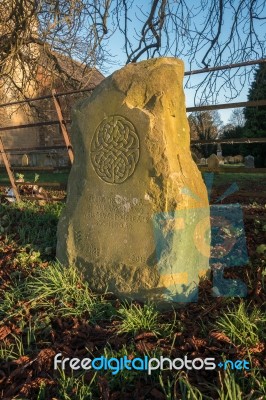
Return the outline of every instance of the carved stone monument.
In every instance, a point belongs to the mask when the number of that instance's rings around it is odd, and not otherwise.
[[[75,159],[69,176],[67,203],[58,227],[57,258],[65,265],[74,264],[80,267],[93,290],[100,291],[109,290],[122,297],[144,300],[150,299],[162,305],[196,300],[199,277],[206,275],[209,269],[210,235],[210,219],[207,192],[200,173],[191,156],[189,131],[183,89],[184,66],[182,61],[172,58],[161,58],[128,65],[104,80],[94,91],[91,97],[77,105],[73,116],[72,137]]]
[[[245,160],[245,164],[244,164],[246,168],[252,168],[256,167],[254,165],[254,157],[251,155],[247,155],[249,156],[246,156],[244,160]]]
[[[220,159],[222,156],[222,148],[220,143],[218,143],[217,146],[217,157]]]
[[[211,170],[218,170],[219,168],[219,159],[216,154],[212,154],[207,160],[208,168]]]
[[[28,166],[29,164],[29,158],[27,154],[24,154],[22,157],[21,161],[21,165],[24,166]]]

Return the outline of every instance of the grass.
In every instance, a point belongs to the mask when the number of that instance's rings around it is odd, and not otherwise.
[[[114,309],[110,303],[105,301],[102,297],[92,294],[89,288],[88,282],[84,281],[82,276],[75,266],[64,267],[57,262],[54,262],[44,268],[37,268],[29,275],[27,279],[22,281],[14,280],[13,284],[6,290],[0,292],[2,299],[0,306],[0,316],[4,322],[14,317],[18,317],[22,318],[27,309],[32,309],[36,311],[45,309],[47,314],[67,317],[71,316],[76,317],[85,316],[94,322],[105,317],[109,317],[115,313]]]
[[[51,172],[45,172],[37,171],[38,176],[38,183],[46,182],[53,183],[51,182],[66,184],[68,179],[69,171],[62,171],[50,173]],[[23,172],[19,172],[19,174],[22,174],[24,178],[24,181],[30,182],[34,182],[36,176],[34,171],[29,172],[25,172],[21,171]],[[1,172],[0,171],[0,186],[2,185],[1,184],[5,184],[10,182],[7,174],[5,171]],[[16,173],[15,175],[14,173],[15,177],[16,179]]]
[[[40,206],[36,203],[27,201],[19,204],[15,203],[7,204],[0,204],[0,229],[3,234],[8,235],[8,239],[14,239],[19,245],[28,246],[28,250],[24,247],[24,252],[30,251],[31,255],[33,251],[38,250],[44,253],[46,248],[51,248],[51,251],[55,251],[56,243],[56,230],[59,216],[63,207],[62,203],[45,204],[44,206]]]
[[[243,374],[239,374],[228,369],[225,372],[223,377],[221,373],[219,373],[219,388],[216,389],[220,400],[264,400],[266,397],[266,380],[264,376],[259,373],[254,369],[248,376],[243,376]]]
[[[203,400],[203,396],[199,389],[198,389],[190,383],[188,377],[183,377],[185,378],[180,377],[182,378],[179,378],[179,383],[181,395],[182,400]],[[205,399],[207,400],[206,396]]]
[[[217,391],[220,400],[242,400],[243,398],[243,393],[238,382],[237,381],[235,375],[229,370],[227,371],[226,371],[224,379],[222,381],[221,385],[221,389],[218,389]]]
[[[241,301],[239,305],[235,306],[232,308],[228,307],[228,311],[227,309],[222,316],[220,316],[215,324],[230,338],[235,345],[256,346],[260,340],[263,340],[265,332],[266,317],[257,307],[253,308],[249,313],[247,307],[244,301]]]
[[[132,304],[125,303],[120,305],[120,308],[116,311],[121,321],[121,323],[118,329],[118,333],[127,333],[131,334],[136,335],[141,332],[149,332],[157,336],[166,336],[171,335],[174,325],[175,327],[176,320],[174,317],[173,323],[160,323],[160,313],[156,309],[156,305],[151,303],[144,304],[142,308],[139,304],[130,303]],[[181,324],[179,324],[180,332],[182,329]]]
[[[90,316],[91,322],[103,318],[108,314],[112,312],[110,304],[92,294],[89,288],[88,282],[84,281],[83,277],[75,266],[65,267],[56,262],[43,269],[39,269],[35,275],[28,280],[27,285],[30,294],[29,298],[31,305],[37,308],[45,308],[49,312],[56,313],[65,317],[72,316],[78,317],[86,314]]]
[[[212,398],[208,396],[203,396],[199,389],[198,389],[189,382],[188,376],[184,373],[179,373],[172,379],[168,378],[166,382],[165,382],[161,374],[159,378],[160,385],[165,396],[165,400],[177,400],[177,398],[173,393],[177,387],[180,394],[178,400],[212,400]]]
[[[155,335],[159,334],[158,324],[159,314],[155,309],[154,305],[150,304],[146,304],[142,307],[136,304],[130,304],[124,303],[118,310],[118,314],[121,320],[121,324],[118,330],[118,333],[131,333],[135,335],[142,331],[149,331]]]
[[[4,397],[2,390],[21,387],[26,381],[26,371],[33,375],[27,382],[33,381],[28,393],[24,394],[18,389],[11,397],[15,399],[31,400],[70,399],[79,400],[107,398],[138,398],[176,400],[261,400],[266,397],[265,380],[260,362],[262,355],[262,342],[265,336],[265,316],[258,305],[257,297],[239,300],[216,298],[207,295],[197,304],[190,304],[170,313],[160,313],[152,303],[141,305],[133,302],[123,303],[109,294],[102,295],[91,293],[89,282],[85,281],[79,269],[74,266],[64,267],[55,261],[56,228],[62,205],[54,204],[42,206],[28,202],[23,204],[0,205],[0,301],[0,339],[0,371],[5,371],[10,381],[4,381],[5,389],[0,389],[0,396]],[[60,370],[54,371],[48,362],[38,364],[38,358],[41,351],[48,349],[55,352],[62,352],[64,357],[104,356],[109,358],[126,356],[130,358],[148,356],[177,358],[190,357],[213,357],[212,348],[222,350],[226,358],[250,359],[252,370],[246,372],[226,370],[222,373],[215,371],[182,371],[156,370],[149,376],[142,371],[125,369],[114,376],[111,371],[90,371],[82,374],[78,371]],[[251,263],[247,274],[251,290],[257,284],[256,266],[261,269],[258,258]],[[210,338],[208,333],[214,330],[231,339],[229,343]],[[5,329],[11,330],[6,336],[2,335]],[[38,384],[33,383],[35,375],[39,379]],[[47,254],[46,247],[52,248],[52,252]],[[232,342],[235,352],[232,357]],[[258,237],[262,227],[258,226]],[[28,360],[23,363],[23,356]]]
[[[125,393],[128,388],[134,389],[134,386],[139,377],[143,374],[143,371],[133,370],[129,370],[125,368],[117,372],[117,366],[115,363],[110,370],[101,372],[102,376],[104,375],[108,381],[110,389],[114,391],[118,389]],[[133,343],[124,345],[118,350],[113,349],[108,343],[104,348],[103,353],[104,357],[110,360],[115,358],[120,359],[126,356],[129,360],[132,357],[143,357],[138,353],[137,353],[135,349]]]
[[[219,174],[214,174],[214,185],[216,188],[220,186],[228,186],[234,183],[238,185],[240,190],[244,190],[249,191],[249,188],[252,188],[253,184],[257,185],[255,186],[260,186],[265,188],[265,173],[234,173],[226,172],[222,171],[224,172],[219,172]]]
[[[7,317],[11,318],[16,315],[20,315],[23,311],[21,307],[20,308],[19,303],[24,297],[21,288],[17,286],[16,282],[14,286],[9,286],[7,290],[2,290],[1,288],[0,295],[1,299],[0,310],[0,318],[3,320]],[[1,321],[0,324],[1,326]]]
[[[223,185],[229,185],[235,182],[239,185],[240,189],[244,189],[251,185],[255,183],[265,187],[265,173],[234,173],[226,172],[227,166],[224,166],[222,170],[218,174],[214,172],[214,183],[216,187]],[[58,183],[67,184],[69,173],[69,171],[62,171],[50,173],[51,172],[45,172],[37,171],[38,177],[38,183],[47,182],[51,183],[53,182]],[[34,182],[36,174],[33,170],[32,172],[22,172],[25,181]],[[10,182],[7,173],[4,171],[0,173],[0,185],[5,184]],[[229,165],[230,168],[234,166],[237,169],[238,166]]]
[[[61,399],[68,400],[94,400],[94,381],[96,377],[96,372],[93,376],[89,385],[85,384],[84,379],[84,375],[79,378],[74,377],[73,372],[70,377],[66,375],[64,371],[60,371],[58,381],[57,379],[58,385],[58,393]]]
[[[0,361],[7,361],[14,360],[20,357],[20,352],[17,352],[16,350],[16,346],[13,344],[7,344],[6,342],[2,342],[0,348]]]

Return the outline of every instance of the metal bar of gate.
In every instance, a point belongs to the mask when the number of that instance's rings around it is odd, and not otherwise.
[[[56,92],[53,88],[52,92],[54,103],[58,117],[62,134],[66,145],[69,157],[71,164],[73,164],[74,159],[74,155],[72,145],[69,136],[66,126],[66,122],[64,120],[60,104],[59,100],[56,96]]]
[[[7,155],[6,155],[4,147],[1,136],[0,137],[0,152],[2,155],[3,159],[10,181],[11,185],[17,201],[19,202],[21,201],[20,197],[15,181],[11,168]]]

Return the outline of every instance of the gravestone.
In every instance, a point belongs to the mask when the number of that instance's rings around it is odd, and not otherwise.
[[[162,306],[180,302],[196,300],[199,277],[207,275],[209,268],[210,238],[210,219],[207,192],[200,173],[191,156],[189,131],[183,89],[184,66],[182,61],[172,58],[161,58],[128,65],[104,80],[94,91],[91,97],[79,103],[73,112],[72,139],[75,159],[69,176],[67,202],[58,226],[57,258],[64,265],[76,265],[82,270],[92,289],[101,292],[108,290],[123,298],[142,300],[152,300]]]
[[[29,164],[29,158],[27,154],[24,154],[22,157],[21,161],[21,165],[24,166],[28,166]]]
[[[220,158],[222,157],[222,148],[220,143],[218,144],[217,145],[217,157]]]
[[[203,165],[207,165],[207,160],[205,158],[201,158],[200,160],[200,164]]]
[[[256,167],[254,165],[254,157],[251,155],[247,155],[249,156],[246,156],[244,160],[245,160],[245,163],[244,164],[246,168],[252,168]]]
[[[208,168],[211,170],[217,170],[219,167],[219,160],[217,156],[218,155],[212,154],[207,160]]]

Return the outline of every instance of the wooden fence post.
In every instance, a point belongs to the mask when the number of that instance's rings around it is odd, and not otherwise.
[[[69,157],[71,164],[73,164],[74,159],[74,155],[73,150],[69,136],[64,118],[63,117],[61,108],[60,103],[56,96],[56,90],[53,89],[52,92],[54,103],[58,117],[62,134],[66,145]]]
[[[6,168],[12,188],[16,198],[17,202],[19,202],[21,201],[19,193],[17,189],[15,181],[10,165],[7,155],[6,155],[4,147],[1,136],[0,137],[0,152],[3,158],[4,163]]]

